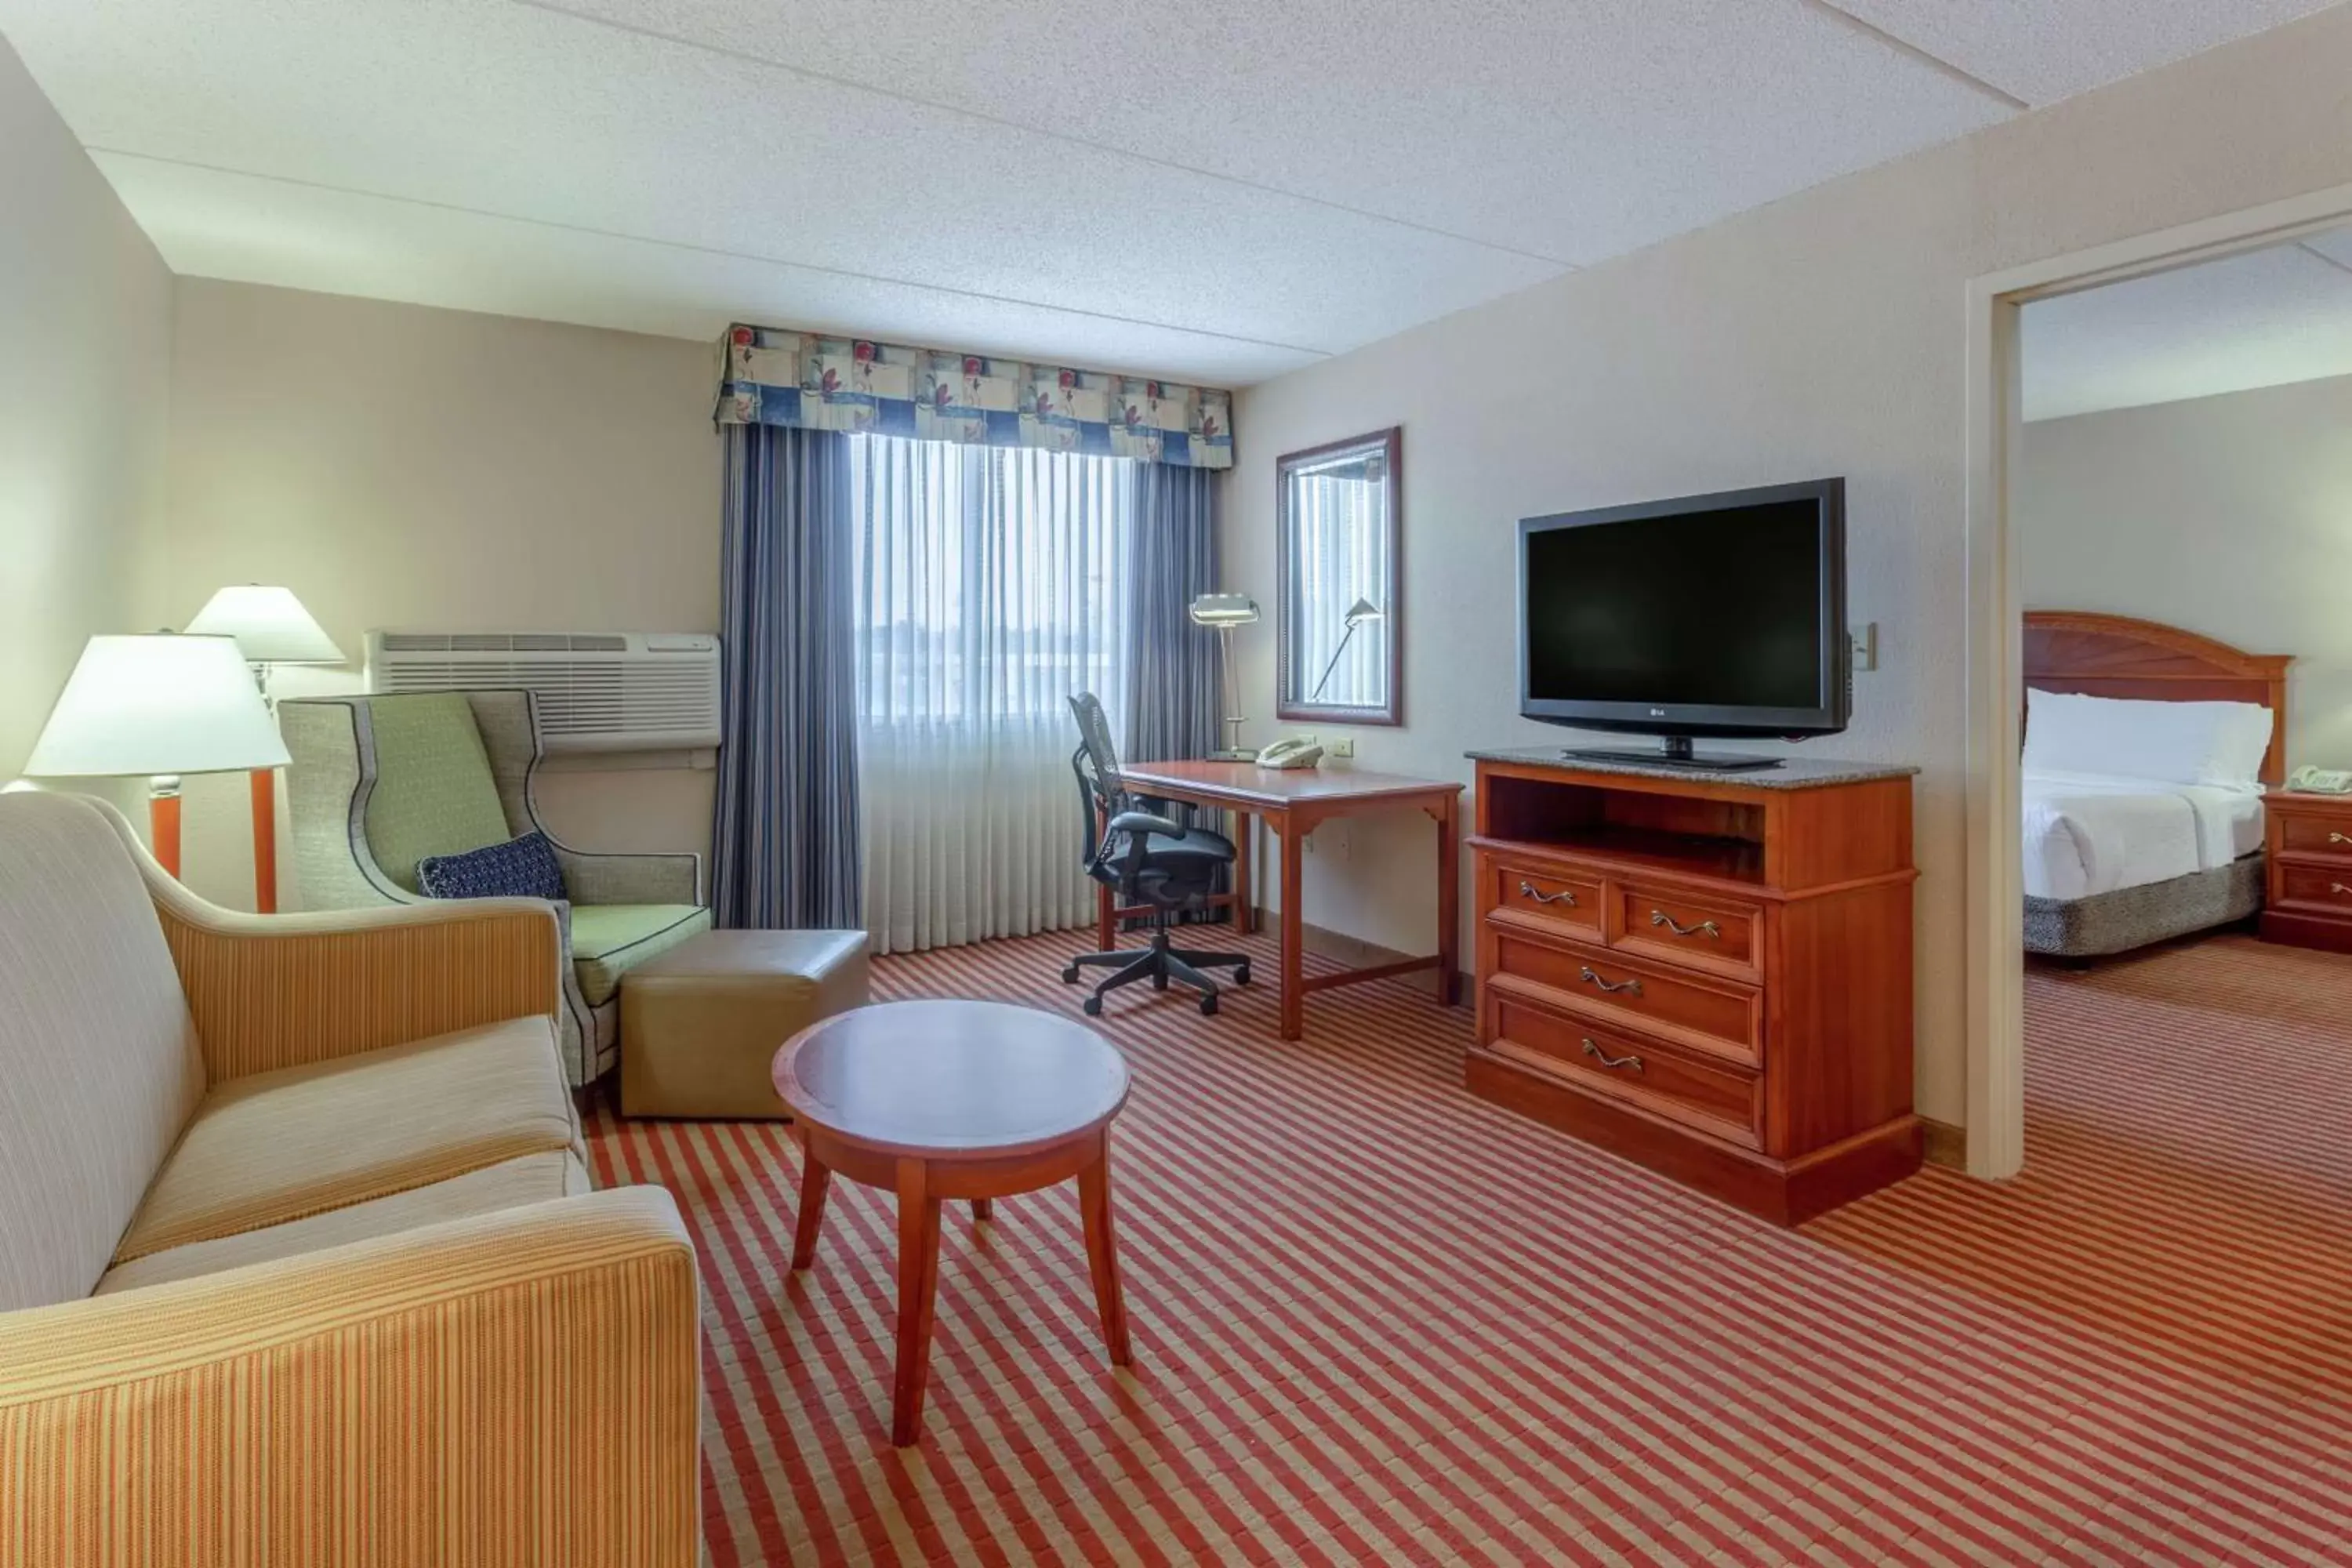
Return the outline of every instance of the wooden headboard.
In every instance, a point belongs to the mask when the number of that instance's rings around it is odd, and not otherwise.
[[[2026,688],[2107,697],[2168,700],[2229,700],[2261,704],[2274,713],[2271,743],[2263,763],[2262,780],[2274,786],[2284,783],[2286,728],[2286,671],[2293,656],[2251,654],[2186,629],[2135,618],[2078,611],[2028,611],[2023,617],[2022,668]]]

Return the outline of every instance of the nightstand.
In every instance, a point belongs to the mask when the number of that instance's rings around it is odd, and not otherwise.
[[[2265,796],[2267,868],[2265,905],[2259,932],[2265,941],[2352,952],[2352,795],[2284,791]]]

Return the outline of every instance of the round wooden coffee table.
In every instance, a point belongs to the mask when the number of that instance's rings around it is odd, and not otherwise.
[[[897,1192],[898,1202],[898,1321],[892,1436],[897,1446],[911,1445],[919,1436],[937,1285],[940,1214],[943,1200],[970,1199],[976,1221],[991,1218],[990,1201],[1076,1178],[1101,1329],[1114,1365],[1131,1361],[1115,1245],[1108,1163],[1108,1127],[1129,1097],[1129,1077],[1119,1053],[1091,1029],[1046,1013],[999,1004],[942,999],[867,1006],[820,1021],[793,1037],[776,1054],[772,1075],[804,1156],[792,1269],[812,1263],[832,1174]]]

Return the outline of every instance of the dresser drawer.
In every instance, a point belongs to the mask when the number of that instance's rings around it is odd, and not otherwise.
[[[2277,889],[2276,904],[2294,906],[2306,912],[2336,914],[2352,919],[2352,864],[2334,865],[2282,859],[2273,863],[2273,873]]]
[[[1760,1041],[1760,994],[1755,988],[1601,946],[1556,942],[1505,928],[1496,932],[1496,967],[1500,974],[1521,977],[1554,990],[1576,1010],[1619,1015],[1628,1025],[1654,1024],[1703,1037],[1714,1048],[1752,1062]]]
[[[2332,813],[2309,815],[2284,810],[2273,810],[2275,853],[2339,859],[2352,866],[2352,820]]]
[[[1757,1144],[1757,1078],[1755,1073],[1654,1038],[1551,1010],[1508,993],[1496,992],[1488,1005],[1493,1008],[1491,1048],[1595,1092],[1643,1107],[1712,1133],[1752,1147]]]
[[[1486,858],[1486,872],[1480,903],[1487,912],[1507,911],[1533,920],[1570,936],[1597,941],[1601,934],[1604,908],[1602,881],[1596,877],[1497,857]]]
[[[1657,885],[1629,879],[1612,882],[1611,942],[1622,950],[1653,954],[1674,963],[1695,963],[1745,976],[1754,976],[1759,971],[1762,920],[1760,907],[1722,898],[1689,896]]]

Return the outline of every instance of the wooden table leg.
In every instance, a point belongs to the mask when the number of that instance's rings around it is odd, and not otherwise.
[[[901,1158],[898,1163],[898,1302],[892,1430],[893,1444],[902,1447],[917,1442],[920,1435],[938,1279],[940,1200],[929,1191],[927,1164],[920,1159]]]
[[[1450,801],[1433,814],[1437,822],[1439,975],[1437,993],[1442,1005],[1453,1006],[1459,1001],[1458,928],[1459,880],[1457,802]]]
[[[992,1219],[992,1200],[988,1198],[978,1198],[971,1201],[971,1215],[975,1222],[985,1222]]]
[[[1303,1036],[1302,945],[1302,837],[1306,827],[1292,818],[1280,824],[1280,880],[1281,888],[1279,1038],[1295,1041]]]
[[[1109,1137],[1106,1131],[1097,1158],[1079,1171],[1077,1178],[1087,1247],[1102,1331],[1113,1365],[1130,1366],[1132,1357],[1117,1257],[1108,1159]]]
[[[1235,857],[1232,871],[1231,887],[1234,897],[1233,922],[1235,934],[1247,935],[1253,929],[1252,863],[1251,859],[1254,822],[1249,813],[1236,810],[1234,814]]]
[[[831,1173],[804,1144],[803,1163],[797,1212],[794,1245],[791,1264],[793,1272],[807,1268],[813,1262],[829,1189]]]

